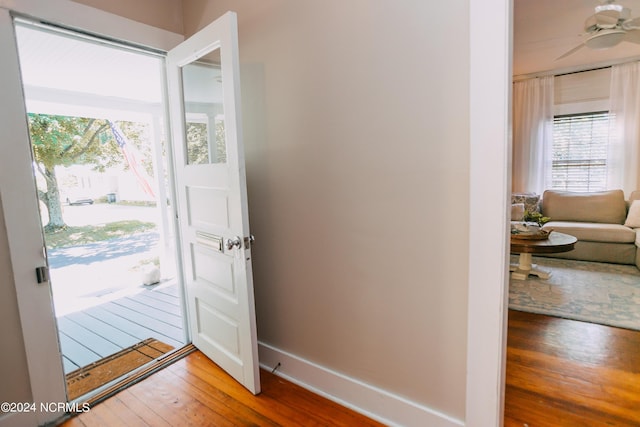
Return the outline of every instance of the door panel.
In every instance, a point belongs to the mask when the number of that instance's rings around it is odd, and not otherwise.
[[[189,225],[201,229],[215,229],[217,225],[228,229],[230,225],[229,212],[229,201],[227,191],[213,188],[193,187],[186,187],[187,209],[189,216]]]
[[[245,171],[240,121],[240,94],[238,64],[236,14],[229,12],[168,53],[167,70],[180,229],[187,300],[193,344],[255,394],[260,391],[249,226],[248,220]]]

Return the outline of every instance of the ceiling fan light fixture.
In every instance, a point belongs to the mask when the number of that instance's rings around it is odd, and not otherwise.
[[[618,44],[624,40],[625,36],[625,31],[617,29],[613,29],[609,30],[603,30],[596,33],[591,36],[584,42],[586,46],[590,48],[595,50],[602,49],[606,49],[614,46]]]
[[[603,12],[608,12],[612,11],[613,12],[622,13],[624,9],[622,5],[616,4],[602,4],[604,5],[599,5],[595,7],[595,10],[596,14]]]

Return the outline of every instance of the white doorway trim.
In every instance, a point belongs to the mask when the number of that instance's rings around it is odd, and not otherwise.
[[[470,2],[470,189],[469,212],[470,219],[467,362],[466,426],[483,427],[502,425],[503,417],[506,355],[508,276],[508,216],[507,211],[511,172],[510,108],[512,68],[512,0],[490,0],[482,2]]]
[[[26,114],[20,79],[16,41],[14,36],[12,19],[6,10],[0,9],[0,73],[5,81],[0,87],[0,98],[3,104],[0,116],[0,127],[3,131],[3,147],[4,155],[0,172],[0,190],[9,245],[12,270],[26,352],[27,365],[33,402],[66,401],[64,385],[62,381],[62,359],[47,354],[58,347],[56,326],[52,310],[43,312],[37,308],[51,306],[51,296],[47,285],[36,285],[35,268],[46,264],[42,233],[33,224],[39,224],[39,210],[36,198],[25,197],[24,182],[33,182],[32,169],[23,167],[30,164],[31,157],[26,120]],[[48,420],[36,412],[33,416],[40,424]],[[35,195],[35,188],[28,189]]]

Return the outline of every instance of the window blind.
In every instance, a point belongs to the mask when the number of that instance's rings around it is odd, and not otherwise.
[[[607,158],[609,134],[609,113],[605,111],[590,113],[558,116],[554,117],[553,132],[553,151],[552,160],[551,187],[558,190],[584,192],[605,190],[607,177]]]

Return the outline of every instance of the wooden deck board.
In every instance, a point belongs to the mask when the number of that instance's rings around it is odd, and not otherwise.
[[[77,365],[70,360],[65,356],[64,355],[62,359],[63,361],[63,367],[65,374],[73,371],[81,367]]]
[[[85,312],[78,312],[70,314],[66,317],[104,337],[108,337],[109,340],[121,348],[125,348],[135,344],[141,340],[138,337],[114,326],[101,319],[92,316]]]
[[[180,299],[178,295],[177,285],[169,287],[157,288],[142,288],[140,293],[112,301],[58,318],[58,326],[65,374],[94,362],[148,338],[155,338],[178,349],[185,344],[180,313]]]
[[[134,311],[143,313],[147,316],[155,319],[161,322],[171,325],[175,324],[176,321],[179,321],[180,317],[179,315],[174,315],[163,310],[155,307],[137,299],[127,297],[114,301],[114,303],[132,310]]]
[[[92,363],[100,359],[100,355],[89,348],[63,333],[59,333],[60,344],[62,353],[65,356],[75,364],[82,367]]]
[[[158,319],[147,316],[146,313],[142,313],[138,311],[113,302],[111,302],[101,306],[106,310],[112,313],[145,327],[153,332],[158,333],[176,340],[181,340],[183,335],[182,328],[178,326],[160,321]]]
[[[93,352],[96,353],[102,357],[108,356],[122,349],[122,347],[118,346],[108,339],[103,336],[88,329],[82,325],[75,322],[67,317],[58,319],[58,324],[59,330],[85,346],[92,349]]]
[[[151,315],[156,314],[160,316],[157,320],[168,321],[168,315],[172,315],[180,318],[180,308],[172,304],[152,298],[148,297],[146,293],[142,293],[132,298],[126,298],[119,301],[119,303],[128,303],[127,307],[133,308],[140,307],[143,305],[147,306],[151,310],[146,314]]]
[[[159,289],[154,289],[154,291],[177,297],[179,298],[180,296],[180,292],[177,286],[167,286],[169,287],[157,288]]]
[[[99,307],[95,307],[89,310],[88,313],[93,316],[98,316],[116,327],[133,335],[141,341],[147,338],[153,337],[173,346],[182,343],[182,340],[176,340],[166,335],[160,333],[120,315],[114,313],[101,306]]]
[[[148,306],[166,313],[174,315],[180,319],[181,311],[180,307],[173,304],[156,299],[152,297],[147,293],[141,293],[135,296],[135,300],[134,301]],[[130,297],[129,300],[133,300]]]
[[[179,296],[169,294],[163,291],[163,289],[156,290],[150,290],[142,294],[146,297],[154,299],[155,300],[164,302],[172,305],[179,308],[181,304]]]

